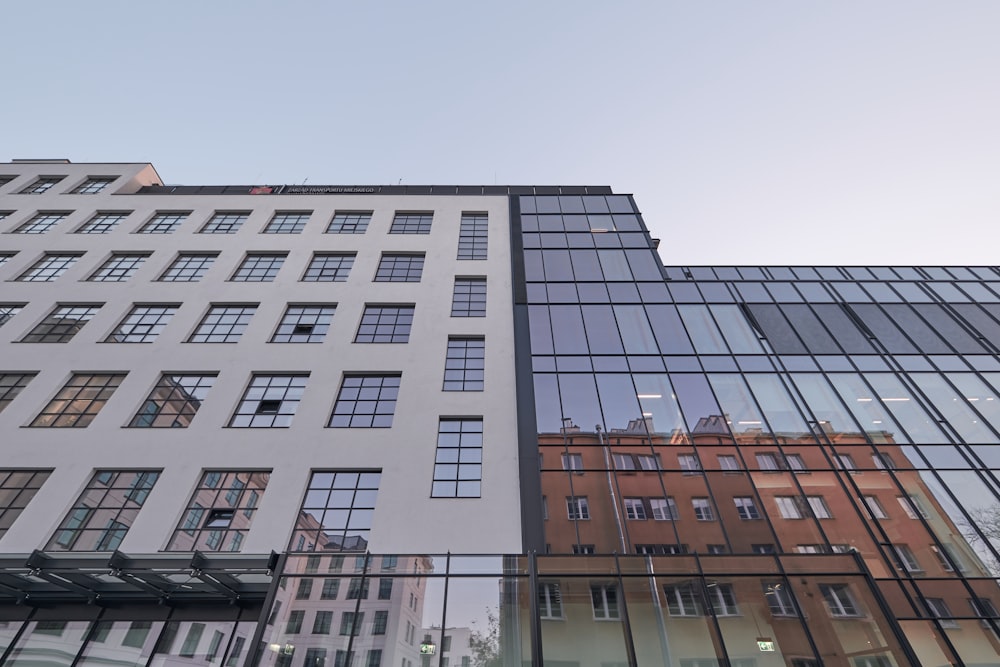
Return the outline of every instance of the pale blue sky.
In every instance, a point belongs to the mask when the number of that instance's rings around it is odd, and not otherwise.
[[[76,161],[151,161],[168,183],[278,183],[375,184],[398,183],[604,184],[635,195],[667,263],[859,263],[1000,263],[1000,1],[973,0],[594,2],[222,2],[13,2],[4,8],[4,70],[0,114],[0,158],[63,157]]]

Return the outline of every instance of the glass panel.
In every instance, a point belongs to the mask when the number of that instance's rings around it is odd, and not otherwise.
[[[816,354],[840,354],[841,350],[833,339],[807,305],[788,304],[781,306],[781,309],[804,342],[811,353]]]
[[[857,304],[850,306],[861,320],[890,353],[897,354],[911,354],[917,351],[895,324],[875,305]]]
[[[618,329],[621,333],[624,341],[626,354],[658,354],[659,350],[656,344],[654,336],[642,306],[630,306],[616,305],[613,310],[618,323]]]
[[[647,305],[646,310],[654,332],[659,347],[663,355],[686,354],[693,354],[693,348],[675,307],[667,305]]]
[[[592,250],[570,250],[571,258],[575,276],[577,281],[603,281],[603,275],[597,255],[596,251]]]
[[[929,415],[895,375],[884,373],[867,373],[864,377],[871,383],[880,399],[907,431],[912,442],[926,444],[947,442],[949,438],[942,432],[935,419]]]
[[[773,432],[785,436],[790,436],[800,441],[815,442],[815,438],[786,389],[776,375],[748,374],[745,378],[764,412]]]
[[[970,402],[957,394],[939,375],[928,373],[914,373],[910,376],[918,386],[928,397],[949,423],[959,434],[963,439],[972,444],[993,443],[1000,442],[996,435],[983,423],[981,417],[970,408]]]
[[[842,435],[847,435],[853,437],[861,437],[859,430],[851,415],[845,408],[835,392],[831,388],[824,376],[817,374],[796,373],[792,375],[794,382],[810,410],[818,421],[817,430],[827,434],[833,439]]]
[[[554,350],[556,354],[589,354],[584,325],[579,306],[570,306],[552,305],[550,309],[554,342]]]
[[[615,319],[612,307],[608,306],[588,305],[582,307],[585,327],[591,354],[622,354],[623,350],[621,338]]]
[[[4,667],[70,667],[90,627],[90,621],[36,621],[29,623],[24,633],[4,662]]]
[[[633,277],[628,264],[624,251],[620,250],[603,249],[597,251],[602,269],[606,280],[611,281],[632,281]]]
[[[750,304],[748,307],[754,318],[758,323],[775,352],[779,354],[804,354],[808,351],[798,338],[780,311],[777,305],[771,304]]]
[[[885,409],[882,403],[873,396],[873,391],[866,386],[861,377],[855,374],[838,373],[830,375],[829,379],[837,389],[847,405],[872,441],[876,443],[892,442],[909,445],[910,441]]]
[[[688,425],[688,430],[693,433],[702,434],[713,434],[729,436],[729,430],[725,420],[705,377],[699,374],[678,374],[670,374],[671,381],[674,386]]]
[[[562,418],[566,427],[576,425],[587,431],[593,431],[595,425],[604,424],[593,376],[588,375],[560,374],[558,378],[562,403]]]
[[[729,427],[738,441],[743,437],[749,441],[760,438],[762,434],[770,433],[770,429],[763,419],[742,377],[738,375],[709,374],[708,377],[728,422]]]
[[[678,309],[697,352],[701,354],[725,354],[729,352],[723,339],[711,316],[707,306],[689,305],[680,305]]]
[[[920,304],[912,307],[934,327],[939,335],[947,341],[956,350],[961,354],[978,354],[984,351],[983,346],[977,341],[963,328],[959,325],[943,307],[937,304]]]
[[[633,431],[637,425],[642,423],[642,412],[637,399],[631,376],[626,374],[602,374],[596,376],[604,417],[605,432],[610,435],[616,430]],[[639,432],[645,434],[644,424]]]
[[[904,304],[887,304],[883,307],[890,318],[903,329],[920,350],[929,354],[941,354],[951,352],[950,348],[933,331],[923,320],[919,318],[909,306]]]
[[[683,435],[686,430],[676,396],[667,375],[663,374],[635,374],[633,378],[641,408],[649,432],[665,438],[674,434]]]
[[[763,353],[764,351],[757,334],[749,324],[741,310],[736,306],[714,305],[710,307],[717,323],[734,354],[746,354]]]
[[[622,593],[616,582],[609,579],[565,578],[552,583],[558,586],[563,616],[562,622],[541,621],[543,660],[546,665],[562,666],[588,664],[628,664],[622,625]]]
[[[152,654],[163,626],[163,622],[139,621],[102,621],[82,654],[77,666],[96,667],[110,665],[122,667],[144,667]],[[221,652],[226,648],[223,643],[212,658],[221,657]]]
[[[553,354],[552,334],[550,326],[548,307],[540,305],[528,306],[531,349],[533,354]]]

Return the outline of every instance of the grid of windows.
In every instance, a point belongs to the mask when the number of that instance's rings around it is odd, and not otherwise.
[[[429,234],[431,230],[433,212],[396,212],[389,231],[390,234]]]
[[[296,234],[301,233],[312,214],[312,211],[288,211],[286,212],[276,212],[274,216],[263,231],[267,234]]]
[[[167,545],[167,551],[239,551],[255,517],[259,500],[266,490],[270,475],[270,471],[205,471]]]
[[[158,479],[159,471],[133,471],[97,470],[46,546],[49,551],[114,551],[118,548]]]
[[[50,475],[51,470],[20,470],[0,470],[0,539],[4,535]],[[2,384],[0,384],[0,391],[2,391]]]
[[[82,226],[75,231],[79,234],[102,234],[109,233],[132,213],[131,211],[119,211],[117,212],[99,212]]]
[[[19,304],[0,304],[0,326],[1,326],[11,319],[22,310],[23,306]]]
[[[199,232],[203,234],[233,234],[238,231],[249,216],[249,212],[216,212],[213,216],[202,228]]]
[[[407,343],[411,329],[415,307],[411,305],[396,305],[366,304],[354,342],[359,343]]]
[[[46,192],[65,178],[65,176],[44,176],[38,178],[20,191],[19,194],[42,194]]]
[[[361,234],[365,233],[372,216],[372,211],[367,211],[347,212],[336,212],[325,233]]]
[[[333,305],[325,306],[289,306],[283,316],[271,341],[275,343],[318,343],[324,340],[337,307]]]
[[[389,375],[345,375],[329,423],[329,427],[372,428],[391,428],[401,377],[400,373]]]
[[[445,365],[443,390],[448,391],[483,391],[484,385],[485,342],[484,337],[450,337],[448,341],[447,354]]]
[[[472,213],[463,213],[461,220],[457,260],[474,260],[487,259],[488,237],[488,218],[486,214]]]
[[[342,282],[346,281],[354,262],[356,253],[315,253],[301,281],[314,282]]]
[[[164,282],[194,282],[199,281],[213,264],[218,254],[188,253],[181,253],[157,280]]]
[[[118,325],[105,342],[130,343],[142,343],[154,341],[166,326],[180,307],[176,305],[135,305],[131,311]]]
[[[312,474],[297,523],[289,545],[289,551],[353,551],[366,552],[368,545],[368,540],[380,479],[380,471],[317,471]]]
[[[37,373],[0,373],[0,412],[2,412],[27,385]]]
[[[47,253],[16,279],[22,282],[45,282],[54,281],[66,272],[79,258],[80,254],[69,254]]]
[[[148,428],[184,428],[190,424],[217,377],[213,374],[163,374],[148,396],[138,412],[129,423],[129,427]]]
[[[379,282],[420,282],[424,261],[424,254],[382,253],[374,281]]]
[[[440,419],[431,497],[479,497],[481,492],[483,432],[483,419],[478,417],[461,419]]]
[[[486,277],[481,277],[455,278],[451,317],[486,317]]]
[[[190,338],[188,342],[219,343],[237,342],[242,335],[256,311],[257,305],[248,305],[211,306],[208,311]]]
[[[27,343],[64,343],[72,339],[79,330],[90,320],[94,317],[100,308],[100,305],[67,305],[56,307],[49,315],[35,326],[21,341]]]
[[[90,424],[125,378],[125,374],[102,374],[78,373],[73,376],[31,423],[31,427],[68,427],[83,428]]]
[[[291,425],[307,381],[307,375],[266,375],[260,374],[253,376],[230,422],[229,427],[268,428],[285,428]]]
[[[174,232],[190,215],[190,211],[159,211],[137,232],[143,234],[169,234]]]
[[[89,177],[70,192],[73,194],[96,194],[101,192],[109,185],[115,181],[118,177]]]
[[[286,254],[262,253],[248,253],[240,265],[229,280],[237,282],[273,282],[284,262]]]
[[[26,222],[14,230],[14,233],[23,234],[42,234],[47,232],[57,224],[64,220],[69,214],[65,212],[39,212]]]
[[[121,282],[129,280],[146,260],[149,255],[145,253],[141,254],[115,253],[103,265],[88,278],[89,281],[102,282]]]

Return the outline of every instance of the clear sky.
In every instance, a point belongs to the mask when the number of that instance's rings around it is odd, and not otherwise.
[[[610,184],[616,191],[634,193],[667,264],[814,264],[1000,263],[1000,3],[995,0],[798,0],[563,2],[347,2],[180,0],[165,2],[11,2],[3,11],[4,68],[0,98],[0,160],[42,156],[84,161],[150,161],[167,183],[458,184]]]

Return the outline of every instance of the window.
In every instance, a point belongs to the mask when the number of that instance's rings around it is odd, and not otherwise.
[[[448,391],[484,391],[485,340],[481,337],[449,337],[445,365],[443,390]]]
[[[199,232],[203,234],[233,234],[237,232],[249,216],[249,212],[216,212],[213,216],[202,228]]]
[[[707,587],[709,601],[716,616],[735,616],[740,614],[739,609],[735,599],[734,588],[731,584],[712,582],[708,582]]]
[[[973,611],[974,615],[982,619],[993,618],[998,618],[999,614],[995,605],[989,598],[979,597],[967,599],[969,604]],[[985,627],[990,627],[990,625],[985,619],[982,623]]]
[[[212,374],[163,374],[128,426],[142,428],[183,428],[189,425],[214,383],[216,376]]]
[[[268,428],[284,428],[290,426],[305,387],[308,375],[254,375],[230,422],[229,427]]]
[[[482,470],[483,427],[483,418],[465,418],[463,419],[440,419],[439,426],[431,497],[480,497]]]
[[[644,520],[647,518],[645,508],[641,498],[624,498],[623,501],[627,519],[634,520]]]
[[[242,335],[256,311],[256,305],[234,305],[230,306],[211,306],[199,325],[188,341],[198,343],[220,343],[237,342]]]
[[[912,494],[908,496],[898,496],[897,500],[899,504],[910,519],[917,519],[921,517],[925,519],[929,518],[928,513],[917,495]]]
[[[776,548],[774,544],[752,544],[752,552],[758,554],[776,554],[777,552]]]
[[[687,475],[702,474],[702,469],[701,463],[696,454],[680,454],[678,457],[678,463],[681,470],[685,474]]]
[[[353,635],[355,636],[359,635],[362,627],[364,613],[348,612],[344,611],[341,616],[340,635],[347,636]]]
[[[873,464],[876,469],[883,470],[895,470],[896,466],[893,460],[889,454],[882,452],[880,452],[872,455]]]
[[[579,471],[583,470],[583,466],[582,455],[570,453],[561,455],[562,469],[565,470]]]
[[[540,583],[538,586],[538,600],[539,614],[542,619],[559,619],[563,618],[563,612],[561,594],[560,588],[558,583]]]
[[[772,616],[798,616],[797,609],[792,595],[787,585],[782,582],[763,582],[762,585],[764,595]]]
[[[73,427],[82,428],[88,426],[124,379],[126,374],[74,374],[67,383],[32,422],[31,427]]]
[[[142,648],[152,628],[152,622],[148,621],[131,621],[129,627],[122,641],[122,645],[140,649]],[[217,632],[221,642],[222,634]],[[111,629],[109,624],[108,629]]]
[[[380,479],[380,471],[318,471],[312,473],[295,530],[289,544],[289,550],[322,552],[355,551],[367,551],[369,533]],[[342,562],[331,561],[331,569],[336,564],[338,570]]]
[[[474,260],[487,259],[488,227],[488,218],[486,214],[478,213],[463,213],[460,224],[460,230],[457,260]]]
[[[101,192],[109,185],[117,179],[117,177],[89,177],[70,192],[73,194],[96,194]]]
[[[958,623],[952,618],[953,614],[944,599],[940,598],[924,598],[924,602],[928,612],[928,615],[932,618],[939,619],[942,627],[947,628],[958,628]]]
[[[191,623],[182,645],[179,651],[178,655],[182,657],[191,658],[195,656],[205,628],[205,623]]]
[[[862,615],[850,592],[848,584],[821,584],[819,587],[832,616],[839,617],[858,617]]]
[[[283,264],[286,255],[282,254],[262,253],[248,253],[240,265],[229,280],[236,282],[273,282]]]
[[[35,326],[21,341],[25,343],[65,343],[72,339],[83,326],[95,316],[101,305],[68,305],[66,306],[58,306],[44,319]]]
[[[365,234],[372,215],[372,211],[344,212],[335,212],[335,214],[325,233],[360,234]]]
[[[883,507],[879,501],[875,496],[864,496],[863,499],[873,519],[887,519],[888,517]]]
[[[190,215],[190,211],[159,211],[137,232],[143,234],[169,234],[174,232]]]
[[[37,373],[0,373],[0,412],[2,412],[27,385]]]
[[[679,516],[678,508],[673,497],[666,498],[650,498],[649,500],[654,520],[676,520]]]
[[[89,220],[83,225],[77,229],[75,233],[80,234],[105,234],[113,231],[116,226],[127,218],[133,211],[117,211],[115,212],[98,212]]]
[[[880,655],[876,656],[872,656],[858,657],[853,659],[854,667],[893,667],[894,662],[885,656]]]
[[[892,548],[897,558],[897,567],[909,573],[916,573],[923,572],[923,569],[910,548],[906,545],[898,544],[893,544]]]
[[[137,471],[97,470],[86,487],[63,520],[46,548],[55,551],[112,551],[117,549],[157,480],[160,472],[152,471]]]
[[[311,595],[313,580],[310,578],[300,578],[298,581],[295,597],[296,600],[308,600]]]
[[[273,217],[264,230],[265,234],[297,234],[301,233],[312,214],[312,211],[289,211],[287,212],[276,212]]]
[[[41,194],[46,192],[56,184],[63,180],[66,176],[43,176],[38,178],[20,191],[18,194]]]
[[[289,306],[271,340],[272,343],[318,343],[323,342],[337,308],[333,304],[325,306]]]
[[[382,649],[370,649],[367,654],[367,658],[365,667],[381,667],[382,653]],[[448,658],[442,658],[442,663],[441,667],[448,667],[447,664]]]
[[[266,471],[204,471],[199,484],[190,498],[187,509],[176,528],[167,547],[168,551],[239,551],[245,535],[250,530],[256,511],[257,500],[265,491],[271,474]],[[300,582],[309,582],[306,586],[311,587],[312,579],[301,579]]]
[[[675,585],[665,585],[664,588],[667,604],[668,614],[671,616],[699,616],[702,614],[700,601],[700,596],[695,588],[696,584],[687,583]]]
[[[760,514],[751,497],[735,497],[733,498],[739,518],[743,520],[755,520],[760,519]]]
[[[775,472],[781,469],[776,455],[772,453],[756,453],[756,459],[759,469],[766,472]]]
[[[164,282],[196,282],[200,280],[214,263],[218,254],[181,253],[157,280]]]
[[[315,253],[301,280],[308,282],[342,282],[346,281],[354,262],[357,253]]]
[[[121,282],[129,280],[141,266],[149,255],[145,253],[130,254],[126,253],[115,253],[96,271],[88,279],[89,281],[100,282]]]
[[[578,496],[576,497],[569,497],[566,499],[568,520],[590,520],[588,498],[585,496]]]
[[[851,455],[837,454],[835,457],[835,464],[841,469],[850,472],[856,472],[856,465]]]
[[[70,214],[66,212],[39,212],[26,222],[15,229],[12,233],[23,234],[43,234],[47,232],[67,217]]]
[[[411,329],[415,308],[412,304],[408,305],[366,304],[354,341],[356,343],[407,343]]]
[[[336,650],[334,663],[333,667],[352,667],[354,660],[355,651]]]
[[[394,555],[383,555],[381,561],[381,570],[385,571],[390,570],[396,570],[398,563],[398,556]]]
[[[327,653],[327,649],[323,648],[306,648],[305,655],[302,667],[325,667]],[[285,665],[290,664],[290,660],[286,661],[282,660],[282,655],[275,662],[276,665]]]
[[[713,510],[709,498],[692,498],[692,503],[696,519],[700,521],[712,521],[715,519]]]
[[[374,282],[420,282],[425,257],[423,253],[416,254],[390,253],[382,253],[374,278]]]
[[[485,278],[455,278],[451,317],[486,317],[486,293],[487,287]]]
[[[930,545],[930,551],[933,553],[942,569],[947,572],[953,572],[956,567],[962,572],[966,572],[967,568],[952,545],[947,544],[942,545],[944,551],[936,545]]]
[[[636,467],[633,457],[628,454],[612,454],[612,459],[616,470],[634,471]]]
[[[318,610],[315,615],[314,622],[312,630],[312,634],[330,634],[334,611],[330,611]]]
[[[781,516],[786,519],[802,519],[804,516],[800,498],[796,496],[777,496],[775,501]]]
[[[293,610],[289,612],[289,614],[286,625],[286,634],[297,634],[301,632],[302,623],[304,619],[305,611],[300,609],[301,610]]]
[[[657,471],[662,469],[662,467],[659,455],[637,455],[636,458],[640,469],[644,471]]]
[[[816,519],[831,519],[833,518],[829,508],[825,501],[824,497],[820,496],[807,496],[806,500]]]
[[[433,216],[433,212],[396,212],[389,231],[390,234],[429,234],[431,230],[431,225]]]
[[[727,472],[735,472],[740,471],[740,466],[737,457],[733,455],[718,455],[718,462],[721,470]]]
[[[80,255],[76,254],[67,254],[47,253],[16,279],[22,282],[45,282],[54,281],[62,275],[76,262]]]
[[[591,555],[597,552],[595,550],[595,545],[591,544],[572,544],[572,553],[579,555]]]
[[[388,620],[388,610],[379,610],[374,612],[374,616],[372,630],[372,635],[385,635],[387,630]]]
[[[785,454],[785,460],[788,468],[797,474],[808,472],[804,460],[802,456],[798,454]]]
[[[389,578],[384,578],[379,580],[378,600],[387,600],[391,599],[393,584],[393,580]]]
[[[827,553],[828,549],[822,544],[801,544],[796,546],[796,552],[802,554],[818,554]]]
[[[118,325],[105,342],[130,343],[142,343],[154,341],[170,321],[178,309],[177,305],[135,305],[132,310]]]
[[[323,600],[333,600],[337,599],[339,592],[339,579],[333,578],[331,579],[325,579],[322,587],[320,599]]]
[[[363,579],[359,577],[355,577],[350,579],[346,596],[346,600],[368,599],[370,590],[371,578]]]
[[[591,596],[594,618],[598,620],[615,620],[620,618],[620,613],[618,603],[618,592],[616,586],[609,584],[602,585],[591,585]]]
[[[370,428],[387,428],[391,426],[401,379],[401,374],[381,375],[352,375],[345,373],[328,427]]]
[[[21,470],[0,470],[0,539],[4,535],[50,475],[51,470]],[[4,376],[0,375],[0,410],[3,405],[3,380]]]

